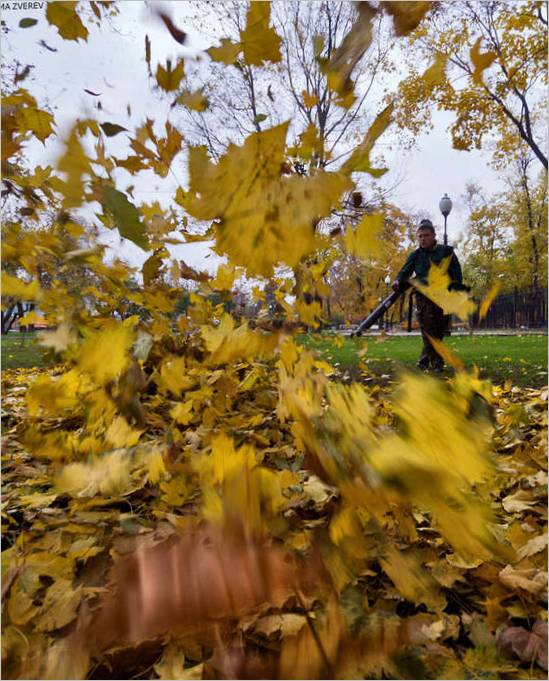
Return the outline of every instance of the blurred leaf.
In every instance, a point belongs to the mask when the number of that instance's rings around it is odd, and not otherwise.
[[[204,96],[203,89],[192,92],[187,90],[176,99],[176,103],[183,105],[192,110],[201,112],[206,110],[209,104],[208,99]]]
[[[180,59],[177,63],[176,67],[172,70],[171,60],[167,60],[167,64],[165,68],[158,64],[157,68],[156,77],[157,83],[164,91],[171,92],[177,90],[184,76],[184,60]]]
[[[108,122],[100,123],[100,126],[108,137],[114,136],[122,132],[127,131],[127,129],[119,125]]]
[[[482,41],[482,36],[480,36],[470,50],[470,54],[471,60],[474,66],[474,70],[472,76],[473,82],[477,85],[482,86],[483,81],[482,73],[497,59],[497,55],[495,52],[491,51],[481,54],[480,51],[480,45]]]
[[[50,24],[56,26],[61,37],[67,40],[76,40],[80,39],[87,40],[88,34],[88,30],[83,24],[76,10],[78,3],[70,1],[60,0],[46,4],[46,18]]]
[[[140,214],[136,207],[126,198],[125,194],[117,190],[110,186],[106,186],[103,190],[102,196],[104,209],[112,215],[115,221],[121,236],[130,240],[144,250],[149,250],[149,245],[145,230],[145,226],[141,220]]]
[[[501,288],[501,282],[498,281],[492,285],[485,297],[481,302],[479,308],[479,319],[481,320],[485,318],[491,305],[493,301],[497,296]]]
[[[242,50],[242,43],[234,43],[230,40],[226,38],[221,38],[221,47],[212,47],[207,50],[206,51],[214,61],[218,61],[228,65],[233,64]]]
[[[24,18],[20,20],[19,25],[20,28],[28,28],[33,26],[37,24],[39,20],[32,18]]]
[[[246,21],[246,28],[239,33],[245,61],[248,65],[261,66],[265,61],[279,62],[281,58],[280,47],[281,39],[273,28],[269,27],[271,3],[262,1],[252,0],[249,5]]]

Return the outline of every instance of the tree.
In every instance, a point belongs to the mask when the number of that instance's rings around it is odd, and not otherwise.
[[[547,174],[543,171],[535,175],[532,166],[535,160],[533,154],[527,150],[515,160],[516,176],[510,180],[504,208],[507,222],[513,230],[512,258],[514,278],[519,287],[531,286],[535,288],[547,286],[547,252],[548,242],[547,211],[548,207],[547,194]]]
[[[207,110],[199,111],[183,106],[183,114],[188,124],[183,128],[191,138],[207,145],[209,151],[216,159],[230,141],[238,144],[246,135],[291,118],[290,136],[294,139],[294,160],[301,162],[305,171],[340,164],[342,158],[351,151],[351,141],[365,129],[381,105],[384,79],[393,66],[390,58],[392,42],[388,39],[389,26],[381,13],[375,18],[374,38],[371,46],[357,63],[353,73],[356,83],[356,100],[349,107],[331,86],[325,64],[341,44],[357,17],[357,10],[348,1],[307,3],[293,1],[273,3],[271,20],[275,31],[283,38],[279,54],[271,64],[249,64],[241,57],[230,58],[218,48],[210,48],[209,53],[213,59],[205,70],[203,64],[192,73],[192,80],[204,94],[210,105]],[[222,47],[228,40],[237,41],[245,30],[248,7],[247,3],[233,2],[215,4],[213,10],[218,20],[213,38],[219,38],[218,25],[222,26],[228,36],[222,40]]]
[[[466,150],[484,147],[488,139],[493,144],[494,162],[504,162],[508,155],[522,143],[526,144],[543,167],[547,169],[545,106],[545,91],[547,84],[547,4],[539,1],[512,3],[490,0],[486,2],[462,0],[453,3],[439,3],[428,20],[421,25],[410,38],[414,48],[410,54],[415,63],[420,57],[429,62],[436,58],[434,70],[422,77],[417,68],[401,83],[398,119],[401,126],[415,134],[430,122],[432,107],[453,112],[456,119],[450,128],[454,148]],[[441,76],[446,66],[448,78]]]
[[[504,284],[507,280],[505,275],[509,267],[509,263],[511,231],[506,221],[504,201],[500,195],[486,196],[480,186],[470,182],[466,188],[466,192],[463,199],[469,210],[469,215],[463,242],[464,259],[463,260],[464,278],[478,297],[482,298],[490,287],[498,281]]]
[[[376,238],[383,247],[366,257],[358,257],[350,252],[345,245],[343,237],[335,248],[337,252],[327,275],[327,281],[330,292],[327,301],[331,317],[340,317],[349,321],[357,321],[371,311],[388,292],[387,277],[392,280],[404,262],[408,249],[413,242],[413,218],[392,204],[386,202],[382,202],[376,206],[371,206],[358,212],[350,223],[356,225],[364,215],[377,211],[384,216],[382,228]]]

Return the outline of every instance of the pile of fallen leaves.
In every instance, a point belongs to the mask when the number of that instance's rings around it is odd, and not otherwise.
[[[51,227],[33,230],[14,220],[3,225],[3,303],[34,300],[49,328],[39,339],[60,360],[54,369],[3,372],[3,553],[3,673],[6,678],[543,678],[547,665],[546,628],[546,469],[547,393],[493,385],[462,370],[457,359],[441,349],[457,370],[451,382],[405,373],[394,390],[339,381],[332,367],[297,344],[289,331],[300,321],[314,328],[319,319],[331,242],[317,227],[355,187],[353,173],[383,174],[368,158],[375,142],[391,122],[392,103],[379,114],[363,140],[336,173],[314,168],[305,176],[287,171],[286,123],[248,136],[214,163],[202,147],[190,147],[169,120],[161,130],[149,119],[128,139],[133,154],[124,160],[107,154],[106,138],[120,133],[119,126],[88,119],[74,122],[57,166],[26,171],[19,165],[30,138],[48,139],[54,118],[22,87],[5,98],[2,114],[3,176],[25,205],[25,217],[56,213]],[[382,10],[391,13],[398,36],[418,26],[431,3],[360,3],[356,23],[334,54],[319,61],[335,106],[353,106],[353,68],[370,44],[373,18]],[[178,187],[173,201],[185,214],[153,204],[136,205],[116,187],[113,169],[150,170],[164,178],[182,147],[188,152],[188,188]],[[232,63],[241,52],[247,65],[280,60],[280,39],[270,25],[270,4],[253,2],[238,44],[227,40],[209,52],[212,59]],[[244,273],[270,286],[286,320],[278,330],[261,320],[253,327],[223,309],[236,277]],[[106,261],[103,248],[74,213],[83,204],[100,205],[99,222],[151,253],[138,273],[119,260]],[[168,244],[208,241],[228,260],[213,277],[169,258]],[[442,265],[423,291],[450,312],[467,316],[473,304],[463,292],[447,292],[448,276]],[[87,37],[76,3],[48,3],[45,16],[67,40]],[[367,257],[384,216],[370,215],[344,240],[351,251]],[[167,92],[176,91],[185,77],[182,59],[175,68],[157,66],[157,84]],[[186,312],[177,315],[180,277],[195,283]],[[36,324],[39,314],[32,310],[20,323]],[[107,5],[90,3],[98,21]],[[174,38],[182,32],[164,20]],[[150,70],[150,41],[146,41],[146,61]]]
[[[546,631],[546,432],[547,392],[490,386],[462,373],[449,383],[406,375],[397,394],[329,381],[330,368],[285,338],[275,360],[238,364],[193,376],[192,364],[166,381],[162,367],[151,375],[143,401],[145,429],[131,429],[113,410],[103,427],[110,447],[90,457],[66,449],[77,442],[90,447],[90,426],[76,410],[93,411],[98,392],[75,376],[71,402],[70,372],[54,370],[35,379],[31,370],[4,372],[3,510],[4,526],[4,675],[13,678],[128,678],[137,674],[170,678],[319,678],[325,675],[347,678],[464,678],[543,678],[547,664]],[[45,433],[37,439],[26,413],[25,402]],[[279,392],[273,390],[273,373],[279,373]],[[436,409],[437,419],[416,416]]]

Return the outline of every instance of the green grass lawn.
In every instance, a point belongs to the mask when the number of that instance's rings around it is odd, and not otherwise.
[[[53,363],[49,354],[38,345],[35,333],[13,333],[1,336],[1,363],[2,369],[15,368],[25,368],[49,366]]]
[[[511,378],[514,384],[522,386],[541,387],[547,384],[547,335],[485,336],[478,335],[468,336],[452,336],[444,340],[452,351],[463,360],[467,368],[478,366],[483,377],[491,378],[494,383],[502,383]],[[301,335],[299,341],[305,346],[319,351],[323,358],[333,364],[339,363],[340,368],[348,369],[353,375],[361,359],[374,375],[393,375],[403,368],[414,368],[419,356],[422,344],[421,336],[401,336],[389,337],[381,341],[373,335],[355,339],[327,334]],[[360,358],[357,354],[362,348],[367,348]]]
[[[468,369],[475,364],[481,369],[481,376],[490,378],[496,383],[502,383],[508,379],[521,386],[541,387],[547,384],[547,335],[534,335],[494,336],[452,336],[444,341],[464,362]],[[357,339],[327,334],[299,335],[299,343],[319,352],[322,357],[331,363],[349,371],[354,376],[359,377],[358,365],[362,360],[374,376],[394,376],[401,368],[414,368],[421,349],[421,338],[417,336],[406,336],[388,337],[381,342],[376,336],[366,336]],[[36,341],[36,334],[25,334],[13,333],[1,338],[2,368],[37,367],[50,366],[53,362],[51,354],[42,350]],[[367,347],[361,358],[356,353]]]

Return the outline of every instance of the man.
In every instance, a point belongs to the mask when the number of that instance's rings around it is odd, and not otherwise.
[[[421,283],[427,284],[429,271],[432,264],[439,265],[446,258],[450,258],[447,272],[450,278],[449,290],[463,290],[461,267],[452,247],[437,244],[435,230],[430,220],[425,219],[420,222],[417,232],[419,248],[411,253],[392,285],[393,290],[404,290],[409,286],[408,281],[413,273]],[[423,370],[428,370],[430,365],[434,371],[442,371],[444,367],[444,362],[431,343],[428,336],[441,341],[448,327],[448,318],[440,307],[434,303],[427,297],[416,291],[416,308],[423,339],[423,348],[417,366]]]

